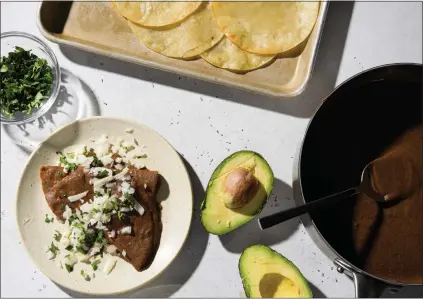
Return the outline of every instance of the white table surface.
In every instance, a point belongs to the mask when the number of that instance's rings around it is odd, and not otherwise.
[[[354,297],[353,284],[345,275],[337,273],[331,261],[314,245],[297,218],[259,234],[257,223],[253,222],[228,237],[222,238],[206,234],[199,222],[198,210],[209,176],[221,160],[232,151],[247,148],[260,152],[272,166],[276,177],[274,192],[263,214],[267,214],[293,205],[291,184],[294,155],[310,117],[322,99],[337,85],[354,74],[378,65],[399,62],[422,62],[422,3],[331,3],[313,76],[304,94],[294,99],[273,99],[184,77],[117,61],[49,43],[57,55],[59,63],[71,80],[79,79],[84,82],[82,89],[71,82],[66,85],[68,91],[61,94],[62,106],[54,108],[51,115],[57,126],[64,120],[62,110],[71,109],[69,118],[75,117],[77,110],[85,116],[96,114],[129,118],[144,123],[160,133],[184,156],[188,163],[194,188],[197,209],[191,233],[182,253],[164,274],[147,287],[127,296],[224,297],[243,297],[243,290],[237,266],[241,250],[253,243],[267,244],[296,263],[312,285],[316,296],[339,297]],[[16,145],[13,140],[21,140],[18,132],[2,127],[1,142],[1,297],[64,297],[81,295],[61,288],[45,277],[31,262],[19,240],[15,219],[15,198],[17,183],[29,153],[24,147]],[[37,3],[3,3],[1,5],[1,32],[19,30],[41,36],[36,26]],[[50,121],[46,121],[44,131],[54,128]]]

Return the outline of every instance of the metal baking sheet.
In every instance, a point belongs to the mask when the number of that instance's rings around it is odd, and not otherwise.
[[[263,94],[276,97],[291,97],[300,94],[304,89],[310,79],[329,3],[325,1],[320,3],[319,15],[311,35],[304,43],[289,53],[284,54],[269,66],[243,74],[238,74],[222,69],[213,66],[201,59],[187,61],[178,59],[169,58],[156,53],[140,43],[127,24],[126,20],[112,8],[108,2],[95,2],[43,1],[40,6],[38,12],[37,25],[44,37],[53,42],[75,47],[83,50],[171,72]]]

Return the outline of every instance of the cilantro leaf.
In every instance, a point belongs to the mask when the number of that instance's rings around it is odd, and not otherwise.
[[[59,252],[59,248],[52,242],[50,246],[48,248],[47,252],[50,251],[55,255]]]
[[[54,219],[53,217],[49,217],[48,213],[47,215],[46,213],[45,219],[45,223],[51,223],[55,220]]]
[[[61,240],[62,236],[62,235],[59,231],[55,230],[56,232],[54,235],[54,239],[58,242]]]
[[[18,111],[27,114],[31,114],[32,110],[40,107],[42,103],[49,95],[53,86],[53,80],[52,69],[48,64],[47,60],[40,58],[34,54],[20,47],[15,47],[15,52],[8,52],[8,56],[2,56],[0,62],[1,83],[0,96],[0,109],[2,113],[8,117],[13,117]]]
[[[94,271],[96,271],[98,268],[98,264],[102,263],[101,262],[101,260],[95,260],[95,261],[91,263],[91,265]]]
[[[96,175],[96,178],[100,178],[99,179],[107,177],[109,174],[109,172],[105,169],[103,170]]]
[[[69,265],[70,264],[65,264],[66,269],[69,273],[73,271],[73,266]]]

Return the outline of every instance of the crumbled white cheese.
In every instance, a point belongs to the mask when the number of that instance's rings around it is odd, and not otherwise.
[[[65,258],[65,263],[70,265],[71,266],[75,265],[78,261],[78,259],[77,259],[75,254],[69,253],[71,254],[68,254]]]
[[[117,164],[113,166],[118,170],[123,170],[124,166],[121,164]]]
[[[65,248],[68,247],[70,244],[70,240],[69,242],[68,236],[63,235],[61,239],[60,238],[60,243],[64,249]]]
[[[118,233],[121,234],[131,234],[132,228],[131,230],[131,226],[127,226],[123,227],[122,229],[120,229]]]
[[[144,189],[147,189],[147,185],[148,184],[144,183]]]
[[[122,256],[125,257],[126,257],[126,251],[124,249],[122,252]]]
[[[120,187],[121,187],[121,190],[123,194],[127,193],[129,194],[133,194],[135,193],[135,189],[131,187],[129,183],[125,181],[123,181]]]
[[[114,161],[112,157],[112,154],[107,154],[109,155],[106,155],[100,158],[100,159],[103,164],[104,165],[108,165],[113,163]]]
[[[71,202],[75,202],[75,201],[83,199],[88,193],[88,189],[87,191],[71,196],[68,196],[68,200]]]
[[[106,274],[110,274],[113,269],[114,269],[117,262],[117,259],[113,257],[109,257],[107,260],[103,269],[103,272]]]
[[[115,230],[111,230],[113,231],[110,231],[108,235],[109,235],[110,238],[115,238],[116,234]]]
[[[116,163],[121,163],[122,162],[122,158],[121,157],[117,157],[115,160]]]
[[[132,165],[138,169],[141,169],[145,167],[145,164],[141,161],[143,160],[137,159],[132,159],[131,162]]]
[[[68,219],[71,216],[72,212],[72,211],[68,205],[65,205],[65,210],[62,215],[62,216],[64,219]]]
[[[106,252],[112,255],[115,255],[117,250],[117,247],[114,245],[110,245],[106,248]]]

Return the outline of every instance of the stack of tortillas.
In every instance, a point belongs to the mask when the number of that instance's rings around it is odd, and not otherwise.
[[[181,2],[148,2],[123,2],[113,1],[112,5],[121,15],[127,19],[130,27],[142,43],[153,51],[172,58],[187,59],[202,58],[214,66],[232,71],[244,72],[253,70],[270,64],[278,55],[294,48],[304,41],[310,34],[317,19],[319,8],[319,2]]]

